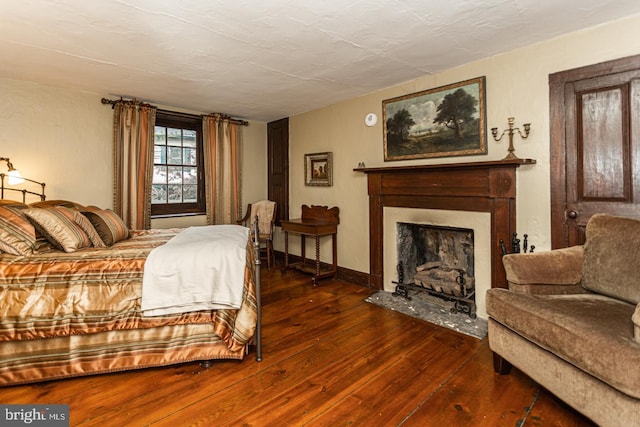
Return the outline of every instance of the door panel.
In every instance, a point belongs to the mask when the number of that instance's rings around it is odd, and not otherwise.
[[[578,192],[576,200],[601,201],[629,201],[630,179],[626,154],[629,150],[629,140],[624,112],[627,108],[628,91],[626,85],[601,91],[578,93],[579,133],[577,152],[579,159],[577,181]]]
[[[584,243],[586,223],[592,215],[600,212],[623,216],[640,218],[640,132],[640,56],[631,61],[627,58],[616,65],[599,64],[550,76],[551,126],[552,182],[552,244],[554,248],[570,246]]]
[[[267,124],[268,137],[268,199],[277,202],[276,225],[280,226],[280,220],[289,220],[289,200],[288,195],[289,171],[288,158],[289,136],[289,122],[288,118],[284,118]]]
[[[568,87],[574,92],[575,105],[567,105],[566,109],[575,109],[576,124],[566,123],[572,129],[567,129],[567,154],[574,160],[567,165],[567,185],[566,216],[569,234],[569,245],[584,243],[584,229],[590,217],[595,213],[600,212],[618,214],[625,204],[632,202],[630,193],[631,179],[628,158],[630,141],[628,129],[629,115],[629,91],[628,84],[602,88],[600,85],[609,83],[599,79],[591,79],[586,82],[579,82]],[[589,85],[595,86],[590,88],[584,88]]]

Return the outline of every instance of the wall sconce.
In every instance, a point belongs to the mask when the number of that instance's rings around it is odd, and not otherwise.
[[[505,133],[507,133],[509,137],[509,142],[508,155],[502,160],[513,159],[519,159],[514,153],[513,138],[514,133],[516,132],[520,135],[522,139],[526,139],[528,137],[530,130],[530,123],[523,124],[524,130],[524,134],[517,128],[513,127],[514,122],[514,118],[510,117],[508,120],[508,129],[506,129],[501,133],[500,137],[497,137],[498,133],[497,127],[491,128],[491,132],[494,139],[497,143],[501,140]]]
[[[14,185],[23,183],[24,181],[19,171],[15,169],[9,158],[0,157],[0,161],[5,161],[7,165],[8,171],[7,176],[8,174],[8,185]]]

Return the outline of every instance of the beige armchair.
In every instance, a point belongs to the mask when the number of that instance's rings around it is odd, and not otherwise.
[[[509,289],[493,288],[487,291],[486,305],[489,318],[489,344],[494,353],[494,369],[500,373],[507,373],[512,364],[564,401],[603,427],[640,426],[640,220],[597,214],[592,216],[587,225],[585,245],[530,254],[509,254],[503,258]]]
[[[267,261],[267,268],[271,269],[272,261],[275,266],[275,254],[273,250],[273,237],[274,227],[277,209],[277,203],[269,200],[261,200],[248,205],[247,210],[244,217],[236,222],[240,225],[244,225],[250,228],[253,234],[254,223],[255,217],[258,216],[259,240],[261,247],[261,258],[263,252]]]

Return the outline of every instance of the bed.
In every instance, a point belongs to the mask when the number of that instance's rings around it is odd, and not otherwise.
[[[107,242],[109,236],[103,236],[102,223],[91,220],[92,213],[114,217],[113,211],[91,207],[85,207],[69,201],[42,201],[29,204],[0,200],[0,386],[10,385],[190,362],[229,359],[242,360],[250,351],[255,351],[256,359],[261,361],[260,322],[260,260],[256,253],[259,245],[251,238],[246,239],[242,283],[233,286],[239,286],[241,298],[235,307],[226,306],[213,310],[200,310],[149,316],[142,308],[143,280],[146,260],[154,249],[162,247],[185,231],[180,229],[121,230],[127,237]],[[34,212],[79,221],[87,228],[86,218],[93,227],[84,232],[84,238],[67,237],[40,224],[47,222],[37,218]],[[28,228],[18,217],[27,218],[39,236],[25,253],[15,253],[15,241],[5,240],[15,223]],[[117,234],[118,224],[112,225],[105,233]],[[29,247],[31,236],[24,236]],[[99,246],[97,236],[106,244]],[[92,229],[98,234],[90,237]]]

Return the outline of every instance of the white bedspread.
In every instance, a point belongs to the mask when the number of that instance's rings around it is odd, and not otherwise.
[[[151,251],[145,263],[144,270],[141,307],[145,316],[150,316],[226,308],[238,309],[241,305],[244,285],[244,273],[246,258],[246,248],[249,229],[238,225],[192,226],[182,231],[165,244]]]

